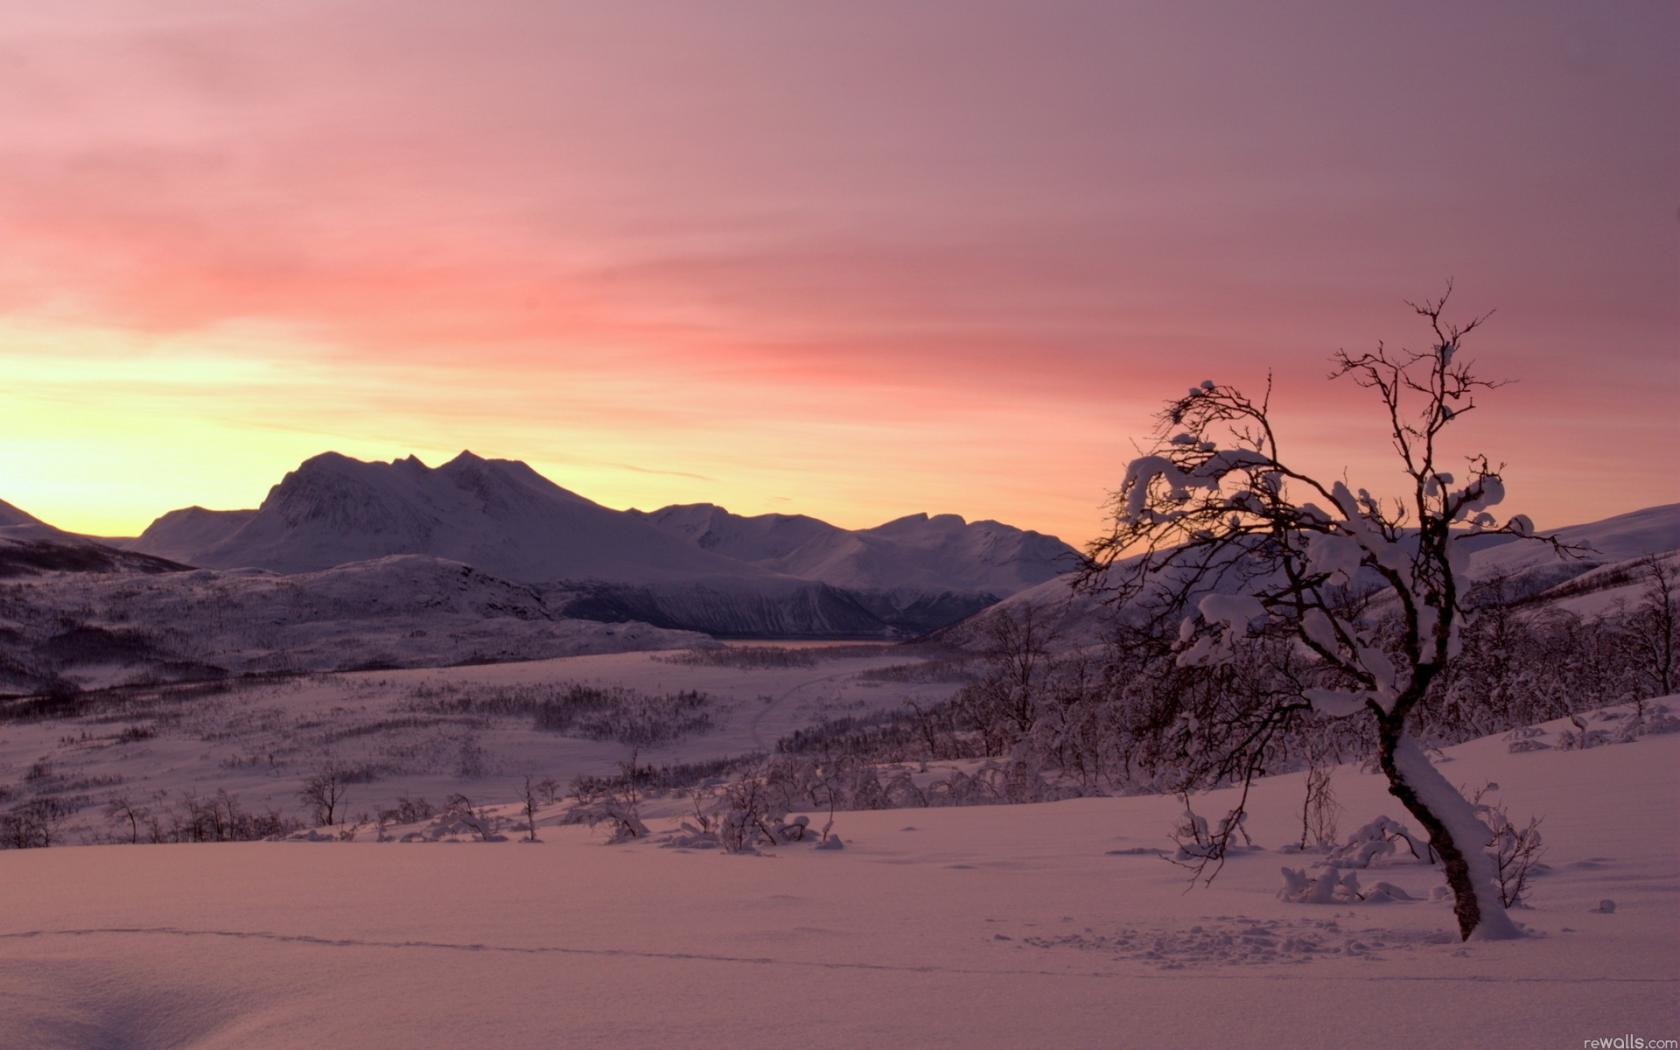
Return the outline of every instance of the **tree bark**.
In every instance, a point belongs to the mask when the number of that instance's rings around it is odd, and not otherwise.
[[[1379,719],[1379,764],[1389,782],[1389,790],[1428,833],[1430,845],[1442,859],[1446,881],[1454,896],[1454,909],[1462,941],[1479,932],[1485,939],[1505,939],[1523,936],[1508,916],[1492,882],[1494,876],[1482,842],[1474,841],[1473,828],[1483,827],[1470,804],[1431,764],[1418,746],[1405,738],[1402,720],[1391,717]]]

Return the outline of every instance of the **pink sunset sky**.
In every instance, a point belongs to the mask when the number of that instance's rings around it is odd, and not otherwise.
[[[559,483],[614,507],[711,500],[740,512],[799,511],[855,527],[922,510],[1000,519],[1083,543],[1101,527],[1103,501],[1161,401],[1205,378],[1259,387],[1274,368],[1281,429],[1310,465],[1383,489],[1385,437],[1362,392],[1323,381],[1333,350],[1425,341],[1402,299],[1432,296],[1453,276],[1461,315],[1499,311],[1467,348],[1490,374],[1517,379],[1461,424],[1460,449],[1509,462],[1510,506],[1553,526],[1680,499],[1680,267],[1680,8],[1671,2],[1378,4],[754,3],[145,3],[10,4],[0,23],[0,497],[66,529],[127,535],[177,505],[252,506],[297,461],[329,448],[366,458],[446,459],[460,449],[526,460]]]

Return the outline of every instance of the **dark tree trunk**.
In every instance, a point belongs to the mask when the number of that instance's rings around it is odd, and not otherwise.
[[[1384,718],[1379,720],[1379,764],[1388,781],[1389,791],[1418,822],[1427,834],[1431,848],[1442,858],[1446,881],[1454,896],[1454,909],[1462,939],[1467,940],[1482,921],[1481,911],[1466,858],[1443,821],[1432,811],[1402,774],[1395,761],[1395,754],[1403,734],[1402,725],[1398,719]]]

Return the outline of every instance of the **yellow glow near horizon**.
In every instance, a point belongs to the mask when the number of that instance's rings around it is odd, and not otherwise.
[[[522,459],[560,484],[611,507],[711,500],[738,512],[798,511],[856,528],[918,510],[990,517],[1082,542],[1103,528],[1102,502],[1162,400],[1209,376],[1254,391],[1275,367],[1279,421],[1306,469],[1383,488],[1392,471],[1388,437],[1364,393],[1323,380],[1331,352],[1429,338],[1403,304],[1459,277],[1453,316],[1500,311],[1472,348],[1490,376],[1522,380],[1452,427],[1453,450],[1510,462],[1512,508],[1561,525],[1680,498],[1680,472],[1659,469],[1679,443],[1674,279],[1673,5],[1601,5],[1577,19],[1510,18],[1483,5],[1457,5],[1421,20],[1398,8],[1358,18],[1282,17],[1264,5],[1224,4],[1216,34],[1197,5],[1091,5],[1076,18],[1047,19],[1030,4],[848,8],[524,4],[488,20],[458,4],[236,4],[205,7],[90,1],[0,8],[0,41],[25,60],[0,62],[0,231],[0,498],[73,531],[128,534],[181,505],[252,506],[297,462],[328,449],[370,459],[476,453]]]
[[[855,422],[835,418],[858,393],[847,389],[805,396],[731,376],[724,380],[693,374],[658,379],[540,368],[505,375],[462,366],[371,364],[299,348],[298,336],[236,329],[167,337],[81,327],[0,325],[0,367],[12,380],[0,394],[0,498],[62,528],[94,535],[134,535],[162,512],[193,504],[220,509],[257,506],[273,483],[307,457],[329,450],[382,461],[414,454],[435,466],[468,446],[479,455],[523,459],[555,482],[608,506],[650,508],[673,502],[716,502],[740,513],[808,513],[856,528],[925,510],[997,518],[1083,542],[1098,519],[1101,484],[1071,482],[1077,466],[1034,473],[1032,463],[1053,464],[1072,427],[1083,425],[1093,453],[1112,442],[1109,424],[1095,414],[1034,438],[1033,405],[959,406],[928,416],[872,408]],[[995,446],[1001,430],[1024,435],[1007,450]],[[995,482],[977,490],[973,480],[995,467]],[[1058,474],[1064,491],[1049,487]]]

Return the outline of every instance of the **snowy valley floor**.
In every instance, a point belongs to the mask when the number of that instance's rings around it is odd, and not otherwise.
[[[1456,783],[1498,781],[1514,815],[1542,814],[1550,867],[1517,917],[1536,934],[1523,942],[1457,944],[1444,902],[1312,906],[1278,902],[1279,867],[1312,862],[1275,849],[1298,835],[1299,776],[1278,777],[1258,787],[1251,828],[1264,849],[1234,857],[1211,888],[1186,891],[1185,872],[1144,851],[1164,845],[1178,809],[1172,798],[1085,799],[1047,805],[840,814],[841,852],[788,847],[766,856],[731,856],[637,844],[607,847],[583,827],[543,827],[541,844],[282,843],[61,848],[0,853],[0,1046],[13,1047],[1386,1047],[1578,1047],[1595,1037],[1680,1038],[1680,734],[1584,751],[1510,754],[1496,737],[1451,749],[1446,771]],[[1336,779],[1344,833],[1381,813],[1402,816],[1374,777],[1342,769]],[[1366,872],[1425,898],[1439,876],[1412,863]]]

